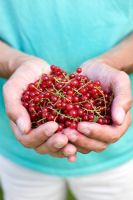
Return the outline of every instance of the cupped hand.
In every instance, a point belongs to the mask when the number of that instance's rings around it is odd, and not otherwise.
[[[113,68],[101,61],[89,61],[91,62],[87,62],[82,65],[83,70],[83,74],[89,77],[90,79],[95,80],[100,80],[104,89],[107,91],[112,90],[114,97],[112,105],[111,112],[113,123],[112,125],[101,125],[97,123],[91,122],[80,122],[78,125],[78,131],[74,131],[70,129],[65,129],[64,134],[68,137],[71,142],[71,137],[73,133],[77,139],[73,144],[77,147],[78,151],[82,153],[87,153],[91,151],[101,152],[102,151],[106,149],[108,145],[117,141],[118,141],[121,136],[126,133],[127,130],[131,124],[131,118],[130,109],[132,102],[131,90],[130,81],[128,75],[124,72]]]
[[[67,136],[56,132],[58,128],[58,124],[55,122],[50,122],[46,123],[35,129],[31,130],[31,123],[29,115],[27,111],[23,106],[21,102],[21,97],[23,92],[27,87],[28,83],[34,82],[39,78],[42,73],[46,73],[49,74],[50,72],[50,66],[44,61],[38,58],[32,58],[22,63],[16,70],[6,83],[3,88],[3,91],[6,109],[7,114],[9,117],[11,121],[11,126],[16,137],[25,147],[35,149],[35,151],[41,154],[49,154],[53,156],[60,157],[67,157],[71,161],[75,161],[76,157],[75,155],[76,153],[76,147],[71,144],[68,143],[68,139]]]

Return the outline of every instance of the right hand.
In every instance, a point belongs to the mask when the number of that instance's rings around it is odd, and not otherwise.
[[[31,123],[29,115],[27,111],[23,106],[21,102],[21,97],[23,92],[26,88],[28,84],[35,81],[39,78],[42,73],[46,73],[49,74],[50,72],[50,66],[44,61],[38,58],[30,58],[29,60],[22,63],[16,70],[8,80],[4,86],[3,88],[3,92],[5,101],[6,110],[7,114],[11,121],[11,126],[16,137],[25,147],[32,148],[36,151],[41,154],[46,154],[46,153],[56,157],[68,157],[69,161],[75,161],[76,157],[75,155],[77,150],[75,146],[71,144],[68,143],[68,139],[66,135],[59,133],[54,133],[57,131],[58,125],[56,122],[48,122],[35,129],[31,130]]]

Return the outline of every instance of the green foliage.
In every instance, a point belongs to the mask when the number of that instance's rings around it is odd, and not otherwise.
[[[2,195],[2,191],[0,187],[0,200],[3,200]]]

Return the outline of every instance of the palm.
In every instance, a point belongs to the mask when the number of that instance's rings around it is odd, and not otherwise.
[[[39,60],[35,60],[24,63],[18,68],[10,78],[9,81],[13,81],[11,82],[14,83],[16,87],[15,87],[19,93],[20,95],[20,90],[21,92],[23,88],[24,90],[26,86],[27,87],[28,84],[35,81],[39,78],[42,73],[48,73],[50,72],[50,68],[48,64],[47,63],[43,61],[38,59]]]

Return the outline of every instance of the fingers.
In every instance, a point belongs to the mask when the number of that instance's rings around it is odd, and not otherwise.
[[[130,112],[128,112],[125,118],[125,120],[121,126],[112,125],[101,125],[96,123],[80,122],[78,126],[78,131],[82,133],[90,138],[107,143],[113,143],[117,141],[126,131],[130,125],[131,123],[131,116]]]
[[[113,76],[112,77],[111,87],[114,95],[114,98],[112,106],[112,116],[113,122],[117,125],[121,125],[123,122],[125,118],[126,114],[129,110],[131,106],[132,103],[131,88],[130,80],[128,76],[125,72],[121,71],[122,72],[119,72]]]
[[[66,128],[65,130],[64,128],[63,135],[64,133],[67,137],[69,141],[74,142],[78,139],[78,134],[79,134],[77,130],[68,128]]]
[[[64,134],[67,135],[67,136],[71,142],[73,142],[73,144],[78,148],[78,152],[79,151],[82,153],[89,153],[91,151],[101,152],[102,151],[107,147],[107,144],[103,142],[98,141],[87,137],[79,133],[75,130],[68,128],[64,130]],[[74,134],[76,135],[77,133],[77,140],[74,141],[71,141],[71,135]]]
[[[75,155],[77,151],[76,145],[75,147],[73,144],[68,143],[62,150],[63,154],[67,157],[70,157]]]
[[[55,134],[46,141],[48,142],[46,142],[35,149],[38,153],[42,154],[51,153],[51,152],[54,153],[58,151],[64,147],[68,142],[68,138],[64,135],[60,133],[57,133]]]
[[[70,162],[74,162],[76,159],[76,155],[75,155],[77,150],[75,146],[71,144],[68,144],[68,137],[60,133],[55,133],[58,128],[58,125],[54,122],[49,122],[44,124],[33,130],[26,135],[21,132],[15,123],[11,121],[11,125],[14,133],[18,141],[20,141],[25,147],[29,148],[33,148],[40,154],[49,154],[55,157],[61,158],[68,157],[68,159]]]
[[[26,135],[21,132],[18,128],[14,122],[11,123],[13,131],[18,141],[20,141],[25,147],[30,148],[35,148],[45,142],[48,138],[54,134],[55,134],[55,133],[58,128],[58,124],[55,122],[48,122],[42,125],[37,128],[32,130],[27,134]]]
[[[68,161],[71,162],[75,162],[76,160],[76,155],[68,157]]]
[[[82,148],[79,146],[77,146],[77,151],[83,154],[87,154],[91,152],[91,150],[83,148]]]
[[[30,130],[31,126],[30,118],[27,111],[26,110],[23,106],[20,99],[22,94],[22,90],[21,90],[17,87],[16,86],[17,83],[16,82],[12,82],[8,81],[7,85],[6,83],[3,89],[3,93],[4,97],[6,110],[7,114],[12,121],[17,124],[19,128],[22,132],[26,133]]]
[[[55,157],[62,158],[68,157],[68,160],[71,162],[75,162],[76,160],[76,155],[77,149],[74,145],[70,144],[68,144],[68,140],[67,136],[64,136],[66,135],[59,133],[57,133],[50,138],[43,144],[36,148],[35,149],[36,152],[40,154],[49,154]]]
[[[70,144],[68,144],[62,149],[57,151],[56,149],[56,152],[52,152],[50,153],[52,156],[57,157],[63,158],[64,156],[64,158],[67,157],[69,162],[75,162],[76,160],[76,155],[77,149],[74,145]]]

